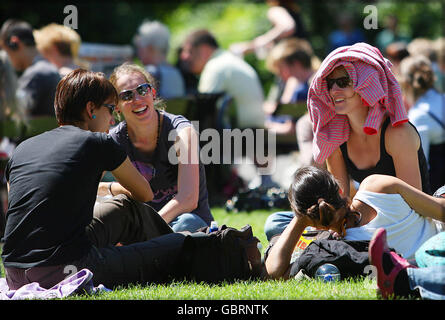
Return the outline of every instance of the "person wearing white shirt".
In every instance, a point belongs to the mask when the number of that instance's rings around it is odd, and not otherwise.
[[[445,184],[445,171],[442,166],[445,161],[445,95],[437,91],[434,87],[435,80],[434,73],[431,63],[426,57],[419,55],[405,58],[402,62],[400,68],[401,68],[402,84],[408,104],[411,105],[408,114],[410,122],[415,126],[419,133],[424,152],[429,165],[431,185],[433,190]]]
[[[198,87],[200,93],[224,93],[230,96],[234,101],[236,106],[237,122],[237,128],[264,128],[265,116],[262,108],[264,99],[263,90],[258,76],[254,68],[242,59],[227,51],[221,49],[213,35],[208,30],[197,30],[189,35],[185,41],[181,54],[181,58],[186,64],[189,71],[200,76]]]

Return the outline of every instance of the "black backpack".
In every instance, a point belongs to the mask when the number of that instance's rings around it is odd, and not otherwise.
[[[341,279],[352,278],[366,275],[366,268],[369,264],[368,253],[369,241],[351,241],[345,240],[319,239],[311,242],[301,255],[294,263],[291,268],[291,275],[296,274],[301,270],[307,275],[311,277],[314,277],[316,271],[321,264],[329,263],[335,265],[339,270],[341,275]]]
[[[257,246],[259,240],[253,236],[251,225],[247,225],[240,230],[222,225],[217,231],[209,232],[209,227],[201,228],[197,232],[187,235],[184,241],[183,249],[179,258],[179,265],[183,270],[186,279],[198,282],[214,283],[225,282],[229,283],[238,280],[246,280],[259,277],[261,272],[261,254]]]

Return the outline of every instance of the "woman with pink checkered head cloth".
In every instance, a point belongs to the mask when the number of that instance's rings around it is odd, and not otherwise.
[[[308,97],[308,109],[313,125],[314,138],[313,149],[314,160],[318,163],[326,163],[328,169],[339,182],[343,193],[347,196],[351,194],[350,179],[359,183],[372,174],[383,174],[397,177],[420,190],[430,194],[427,166],[419,135],[414,126],[408,122],[407,113],[403,103],[401,89],[391,70],[391,63],[374,47],[365,43],[357,43],[351,46],[345,46],[332,51],[323,61],[310,86]]]

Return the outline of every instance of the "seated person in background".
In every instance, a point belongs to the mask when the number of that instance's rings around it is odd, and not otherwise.
[[[270,115],[275,111],[277,104],[281,103],[285,104],[294,103],[306,103],[309,86],[311,78],[315,71],[316,66],[313,66],[313,62],[316,58],[313,55],[312,48],[307,40],[292,38],[280,41],[271,51],[266,60],[266,66],[268,70],[275,74],[278,78],[278,94],[274,101],[266,101],[265,106],[265,112]]]
[[[54,98],[56,87],[60,79],[59,73],[56,67],[41,56],[37,50],[32,28],[27,22],[11,19],[4,22],[0,32],[0,45],[7,53],[13,66],[16,70],[22,73],[18,80],[17,96],[28,117],[43,116],[54,116]]]
[[[236,124],[232,124],[232,126],[241,130],[248,129],[263,129],[265,124],[265,115],[263,109],[264,96],[260,80],[254,68],[241,58],[236,56],[230,52],[220,48],[218,43],[213,35],[207,30],[200,29],[193,32],[188,35],[184,41],[181,53],[181,58],[188,70],[197,75],[200,75],[198,87],[198,93],[225,94],[233,99],[236,110]],[[261,186],[268,188],[275,185],[269,173],[270,164],[273,159],[268,158],[265,162],[267,166],[260,178],[261,178]],[[262,168],[256,156],[256,150],[254,150],[254,159],[250,159],[255,165],[257,169]],[[256,142],[252,145],[246,145],[244,150],[256,148]],[[223,99],[222,97],[217,103],[217,109],[221,106]],[[255,140],[260,134],[254,134]]]
[[[384,58],[378,49],[365,43],[360,43],[336,49],[323,61],[310,86],[308,97],[308,109],[313,125],[314,138],[313,153],[315,161],[321,164],[326,160],[327,168],[338,179],[344,196],[350,196],[350,178],[359,183],[370,174],[384,174],[398,177],[426,193],[431,194],[427,164],[419,135],[414,125],[408,122],[408,116],[403,102],[401,88],[390,68],[390,62]]]
[[[149,203],[171,227],[175,232],[184,231],[193,232],[202,227],[209,226],[213,218],[209,208],[207,187],[204,167],[198,157],[198,139],[192,123],[182,116],[168,113],[159,109],[160,100],[156,95],[153,84],[154,78],[143,68],[133,64],[123,64],[115,69],[109,79],[119,93],[119,100],[116,110],[126,118],[110,131],[110,135],[116,142],[124,148],[135,166],[150,184],[155,196]],[[110,182],[110,190],[114,195],[114,188],[120,184]],[[175,148],[179,148],[180,156],[171,152]],[[172,140],[172,131],[177,134],[177,141]]]
[[[42,55],[50,62],[58,68],[61,78],[73,70],[79,67],[78,62],[78,54],[81,43],[81,39],[78,33],[71,28],[61,25],[52,23],[42,28],[34,31],[34,35],[37,48]]]
[[[155,78],[158,83],[158,95],[162,98],[167,99],[185,96],[185,85],[180,71],[168,63],[167,60],[169,49],[170,34],[167,26],[157,21],[145,21],[138,27],[138,32],[134,37],[133,41],[137,51],[137,55],[148,72]]]
[[[445,95],[437,91],[434,86],[435,82],[435,76],[429,59],[422,55],[408,57],[403,60],[400,67],[403,87],[406,100],[411,106],[408,114],[410,122],[414,125],[419,133],[426,159],[429,165],[430,179],[432,190],[435,190],[445,184]]]
[[[295,130],[295,124],[293,120],[290,116],[282,119],[285,115],[278,117],[271,115],[280,103],[285,104],[296,104],[300,103],[306,105],[307,98],[310,82],[317,67],[317,59],[314,55],[311,46],[308,41],[301,39],[291,38],[280,41],[271,51],[266,61],[267,68],[279,77],[280,96],[274,101],[266,101],[264,105],[265,113],[269,115],[266,121],[267,128],[283,134],[293,133]],[[309,165],[314,163],[312,156],[312,126],[308,113],[299,118],[296,124],[296,132],[299,151],[299,162],[303,165]]]
[[[346,240],[370,240],[377,229],[386,228],[388,245],[393,248],[406,259],[412,259],[417,249],[427,240],[443,230],[445,199],[433,197],[426,194],[397,178],[384,175],[373,175],[368,177],[362,182],[358,191],[352,200],[345,196],[341,196],[339,185],[331,173],[326,170],[311,166],[307,166],[297,170],[289,190],[289,200],[293,211],[289,215],[286,222],[283,215],[281,225],[276,227],[276,234],[282,234],[272,248],[265,262],[267,273],[270,277],[276,279],[289,277],[291,255],[297,243],[305,228],[310,226],[323,230],[331,230],[335,232]]]
[[[261,84],[258,76],[256,72],[247,62],[231,53],[220,48],[214,36],[208,30],[197,30],[188,35],[184,42],[181,54],[181,58],[188,69],[195,74],[200,75],[198,90],[201,93],[224,93],[230,96],[234,101],[236,106],[237,122],[237,127],[241,129],[248,128],[264,128],[264,113],[262,107],[264,98]]]

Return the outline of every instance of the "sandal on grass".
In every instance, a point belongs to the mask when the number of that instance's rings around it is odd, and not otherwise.
[[[377,269],[377,284],[383,298],[386,299],[391,296],[398,295],[398,292],[395,292],[395,284],[397,276],[403,271],[406,273],[405,269],[411,267],[415,268],[415,266],[411,265],[407,260],[401,257],[396,253],[389,250],[387,243],[386,230],[380,227],[374,234],[369,246],[369,251],[368,251],[370,263],[374,265]],[[409,284],[407,282],[404,287]],[[408,281],[407,277],[405,283]]]

